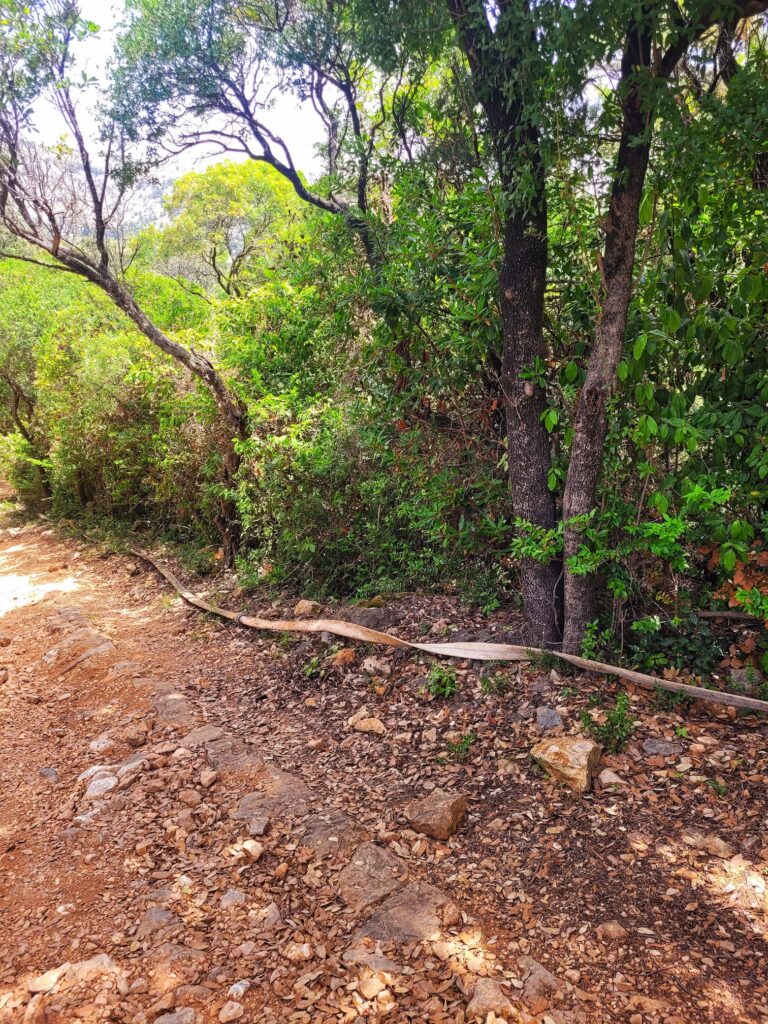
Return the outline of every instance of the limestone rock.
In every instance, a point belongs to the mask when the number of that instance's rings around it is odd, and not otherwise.
[[[273,902],[248,916],[253,918],[262,931],[267,932],[271,932],[283,927],[283,921],[278,906]]]
[[[209,724],[194,729],[186,735],[180,741],[180,745],[191,750],[209,743],[219,740],[224,734],[222,728]]]
[[[58,967],[54,968],[35,978],[29,982],[28,987],[29,992],[34,993],[46,993],[52,990],[58,982],[66,973],[70,967],[70,963],[66,962]]]
[[[611,769],[605,768],[598,776],[598,782],[603,789],[611,789],[617,787],[625,787],[627,784],[624,779]]]
[[[247,898],[246,893],[241,890],[234,888],[230,888],[220,897],[220,904],[223,909],[229,909],[244,904]]]
[[[542,732],[550,732],[562,727],[562,716],[554,709],[547,706],[541,706],[536,709],[537,728]]]
[[[171,911],[161,907],[154,907],[147,910],[144,914],[138,927],[136,935],[138,939],[144,939],[154,933],[181,923],[179,917]]]
[[[645,753],[650,756],[656,756],[669,757],[679,755],[682,751],[682,746],[678,743],[658,739],[650,738],[643,741],[642,748]]]
[[[317,601],[306,599],[301,599],[296,605],[294,609],[294,615],[296,618],[318,616],[322,609],[322,605]]]
[[[542,1001],[549,1003],[561,989],[561,985],[555,976],[542,965],[530,957],[525,956],[518,959],[518,966],[523,972],[523,982],[522,997],[529,1006],[539,1005]]]
[[[301,840],[301,845],[312,849],[316,856],[322,857],[338,853],[349,856],[359,844],[368,838],[366,831],[356,822],[342,811],[331,809],[321,811],[309,817],[306,821],[306,831]]]
[[[221,1024],[229,1024],[234,1021],[238,1020],[244,1015],[244,1008],[242,1004],[231,1000],[226,1002],[219,1012],[218,1019]]]
[[[531,751],[532,756],[552,777],[568,786],[579,794],[587,793],[591,787],[592,774],[598,763],[601,752],[600,746],[592,740],[581,736],[566,736],[541,740]]]
[[[85,799],[96,799],[107,794],[118,785],[118,780],[116,776],[112,775],[104,775],[92,779],[87,788],[85,794]]]
[[[402,943],[440,938],[444,924],[442,914],[446,909],[453,906],[449,898],[437,888],[427,883],[416,882],[410,884],[386,900],[360,928],[353,938],[353,945],[366,937],[383,942]]]
[[[363,910],[373,905],[389,895],[403,884],[404,865],[394,854],[372,842],[367,842],[360,845],[355,851],[348,865],[339,873],[338,880],[339,893],[346,903],[355,910]]]
[[[467,1007],[467,1016],[471,1019],[478,1019],[484,1022],[488,1015],[492,1013],[498,1016],[505,1017],[512,1012],[513,1006],[497,982],[489,978],[480,978],[475,983],[472,998]]]
[[[447,840],[457,829],[467,811],[467,801],[464,795],[444,791],[436,788],[428,796],[411,801],[405,808],[405,814],[413,829],[442,841]]]
[[[199,1013],[193,1008],[187,1007],[160,1016],[156,1018],[154,1024],[199,1024],[202,1019]]]
[[[596,930],[598,938],[605,941],[620,942],[628,938],[629,933],[616,919],[599,925]]]

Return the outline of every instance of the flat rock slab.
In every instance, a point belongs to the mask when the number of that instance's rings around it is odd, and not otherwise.
[[[682,746],[678,743],[659,739],[649,738],[643,742],[642,746],[643,752],[649,756],[660,756],[665,757],[678,756],[682,751]]]
[[[80,609],[75,606],[68,606],[60,609],[46,620],[46,626],[51,633],[66,632],[70,632],[87,625],[88,621]]]
[[[371,842],[365,842],[356,849],[348,865],[338,875],[337,886],[342,899],[354,910],[364,910],[378,903],[404,885],[406,872],[404,863],[391,852]]]
[[[369,838],[364,828],[343,812],[338,810],[329,810],[316,813],[306,819],[306,831],[301,840],[301,845],[312,849],[316,856],[323,857],[339,853],[348,856],[362,843]]]
[[[154,702],[157,715],[157,721],[160,726],[166,726],[178,729],[188,729],[196,724],[196,715],[191,703],[182,693],[172,692],[157,697]]]
[[[239,801],[231,816],[237,819],[248,819],[260,817],[285,816],[298,816],[305,813],[312,795],[311,791],[298,776],[270,766],[262,782],[261,789],[247,794]]]
[[[243,742],[235,737],[222,735],[221,737],[206,742],[206,757],[211,768],[217,771],[238,771],[261,767],[262,763],[257,753],[253,750],[249,750]]]
[[[353,946],[366,938],[397,944],[439,938],[445,926],[444,921],[447,916],[455,923],[456,919],[456,910],[450,899],[437,888],[427,883],[416,882],[408,885],[383,903],[353,936]]]
[[[194,749],[200,746],[219,740],[224,734],[223,729],[219,727],[210,724],[196,728],[179,740],[181,746],[190,749]]]

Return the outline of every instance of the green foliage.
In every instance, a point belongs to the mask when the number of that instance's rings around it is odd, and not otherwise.
[[[477,740],[477,735],[474,731],[470,731],[462,736],[460,740],[456,742],[451,742],[446,745],[447,755],[450,760],[462,763],[466,761],[469,757],[473,746]]]
[[[726,654],[722,639],[717,636],[708,622],[695,616],[665,618],[655,615],[638,620],[632,624],[631,634],[627,641],[626,656],[638,669],[652,673],[661,671],[665,668],[673,668],[707,679]]]
[[[480,682],[481,689],[484,695],[502,697],[507,695],[510,690],[510,682],[505,676],[499,673],[489,674],[481,675]]]
[[[581,714],[581,727],[584,732],[591,736],[607,750],[613,752],[618,752],[623,748],[634,730],[636,722],[632,714],[628,695],[623,692],[617,695],[614,706],[605,713],[605,722],[599,723],[586,711]]]
[[[453,696],[458,692],[459,686],[456,670],[452,668],[435,662],[428,673],[428,688],[429,692],[433,697],[447,699]]]

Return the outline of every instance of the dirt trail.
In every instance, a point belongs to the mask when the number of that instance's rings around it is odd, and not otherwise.
[[[0,542],[0,1021],[201,1023],[209,1021],[304,1022],[504,1020],[510,1022],[750,1022],[768,1019],[766,872],[768,868],[766,726],[758,720],[697,707],[683,719],[654,711],[644,694],[632,697],[643,721],[625,753],[602,761],[624,781],[577,798],[534,770],[528,755],[550,711],[555,734],[571,731],[592,685],[580,679],[577,705],[569,705],[563,680],[547,671],[479,677],[472,666],[459,667],[460,695],[445,703],[426,699],[423,663],[403,653],[338,650],[327,643],[253,635],[189,612],[162,582],[126,557],[104,556],[42,524],[8,523]],[[468,797],[469,810],[455,835],[440,841],[410,827],[402,812],[410,799],[437,791]],[[417,622],[458,613],[455,603],[411,604],[393,626],[417,635]],[[356,716],[379,724],[364,732],[348,722]]]

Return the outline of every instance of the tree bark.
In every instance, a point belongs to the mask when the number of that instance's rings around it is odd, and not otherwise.
[[[502,386],[507,424],[509,474],[514,517],[549,531],[557,522],[554,496],[547,485],[552,456],[550,440],[542,419],[547,397],[539,384],[521,377],[522,372],[547,357],[542,328],[548,252],[545,177],[538,130],[529,117],[524,96],[507,94],[503,62],[538,45],[527,20],[524,39],[508,38],[519,31],[516,19],[507,17],[492,30],[484,4],[475,0],[448,0],[448,6],[471,71],[475,93],[485,112],[500,178],[503,232],[503,256],[498,278],[503,338]],[[546,562],[523,557],[520,567],[525,619],[526,642],[540,646],[559,645],[561,633],[560,560]],[[517,193],[522,171],[530,175],[534,192],[523,200]],[[520,5],[527,14],[527,2]]]
[[[573,439],[563,501],[565,574],[564,579],[565,620],[563,651],[579,654],[587,624],[596,617],[597,582],[594,573],[576,574],[568,570],[568,560],[577,555],[584,542],[583,518],[593,511],[608,427],[608,405],[617,379],[616,372],[622,353],[630,300],[640,207],[650,151],[652,114],[649,102],[644,107],[638,75],[649,68],[651,57],[651,29],[634,25],[629,30],[622,61],[620,92],[623,114],[623,123],[614,173],[609,209],[605,224],[605,239],[602,266],[603,277],[602,304],[597,318],[594,344],[573,425]]]

